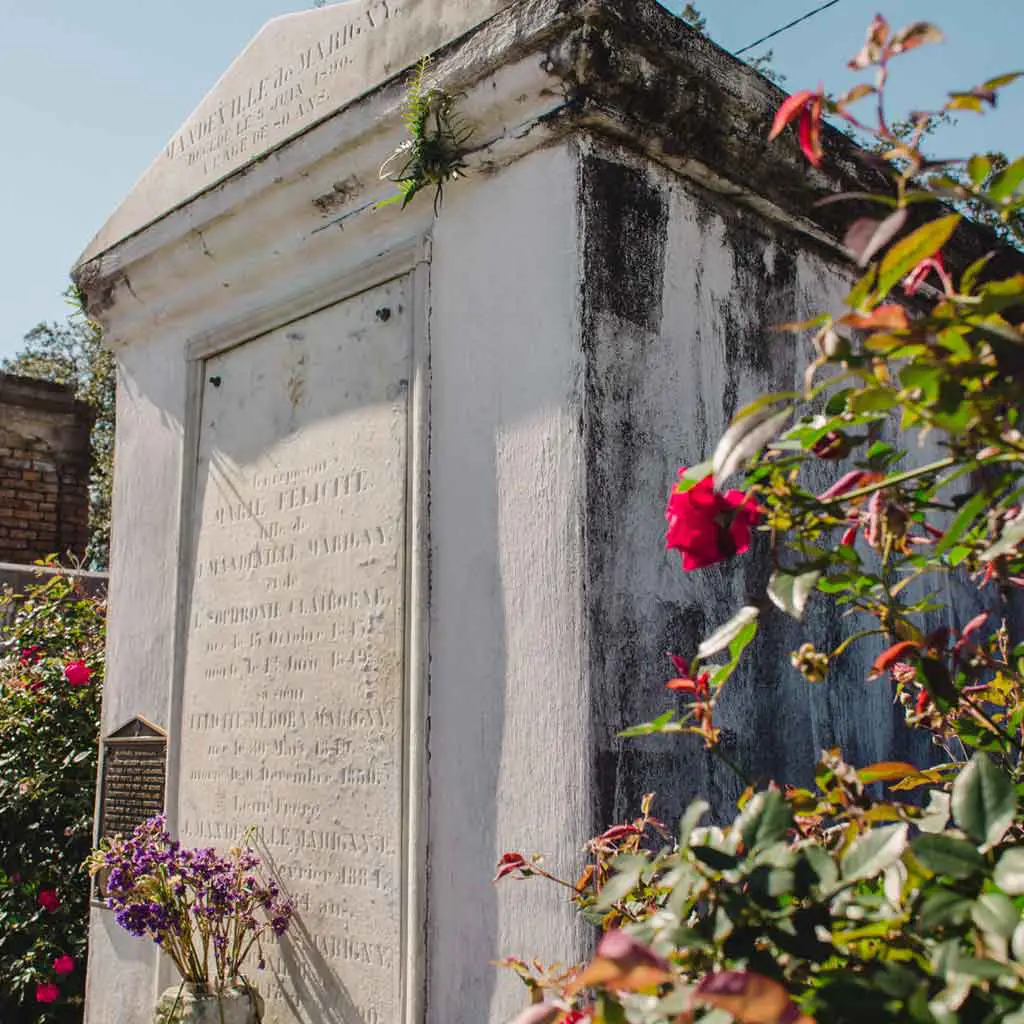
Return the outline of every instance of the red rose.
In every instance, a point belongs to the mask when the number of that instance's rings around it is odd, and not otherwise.
[[[668,527],[666,535],[666,549],[678,549],[682,554],[684,572],[708,566],[746,551],[750,547],[751,527],[758,522],[758,508],[752,497],[734,489],[722,494],[715,491],[710,475],[685,492],[674,491],[670,497],[666,512]]]
[[[35,645],[24,648],[20,653],[19,661],[23,665],[32,665],[38,663],[41,658],[40,648]]]
[[[36,985],[36,1002],[43,1004],[51,1004],[58,1000],[60,993],[59,987],[54,982],[43,982]]]
[[[54,912],[61,906],[61,902],[55,890],[51,889],[44,889],[39,892],[37,902],[40,907],[49,912]]]
[[[53,969],[58,976],[62,976],[70,974],[75,970],[75,960],[70,955],[64,954],[54,959],[53,964]]]
[[[76,660],[67,664],[64,669],[64,676],[67,682],[73,687],[79,687],[88,685],[91,678],[91,671],[84,661],[80,660]]]

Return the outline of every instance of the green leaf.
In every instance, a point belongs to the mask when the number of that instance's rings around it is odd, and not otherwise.
[[[768,846],[784,838],[792,824],[792,814],[788,804],[780,792],[773,790],[758,793],[748,801],[737,821],[737,825],[745,847],[748,853]]]
[[[853,394],[853,388],[847,388],[839,391],[832,395],[826,403],[825,409],[825,413],[830,416],[837,416],[846,411],[849,397]]]
[[[988,80],[982,84],[981,89],[984,90],[993,91],[1012,83],[1024,75],[1024,72],[1018,71],[1000,75]]]
[[[903,824],[874,829],[858,838],[842,858],[843,880],[850,881],[874,877],[900,858],[907,847],[908,837],[908,826]]]
[[[966,920],[972,909],[972,901],[957,893],[943,888],[928,894],[923,901],[917,915],[916,923],[918,932],[928,932],[935,928],[961,924]]]
[[[769,582],[767,591],[770,599],[780,610],[798,620],[802,618],[807,600],[821,575],[820,570],[794,575],[777,570],[772,576]]]
[[[708,460],[685,469],[679,478],[676,488],[679,492],[684,493],[693,487],[712,472],[712,462]]]
[[[986,156],[979,154],[975,154],[968,160],[967,167],[968,176],[975,185],[982,185],[991,172],[992,166],[992,161]]]
[[[698,651],[698,657],[704,661],[726,648],[752,623],[757,621],[759,614],[759,609],[754,606],[745,606],[731,619],[700,644]]]
[[[692,855],[715,871],[725,871],[733,869],[738,865],[737,856],[707,845],[691,847]]]
[[[996,866],[993,877],[995,884],[1005,892],[1011,895],[1019,895],[1024,894],[1024,848],[1018,847],[1005,850]]]
[[[674,720],[675,712],[671,710],[666,712],[649,722],[636,725],[623,730],[616,735],[627,738],[667,733],[679,733],[684,732],[688,729],[683,722]]]
[[[850,411],[855,413],[876,412],[882,412],[890,410],[899,404],[898,394],[890,388],[878,387],[873,387],[855,394],[849,401]]]
[[[909,390],[919,389],[927,403],[933,403],[938,399],[944,371],[942,367],[914,362],[904,367],[900,372],[900,379],[903,387]]]
[[[988,197],[998,203],[1011,197],[1024,181],[1024,157],[1020,157],[997,174],[993,179],[987,191]]]
[[[713,458],[715,483],[720,485],[768,442],[775,437],[791,414],[792,407],[788,407],[777,413],[770,406],[733,421],[718,443]]]
[[[1024,921],[1015,929],[1011,942],[1011,949],[1015,958],[1020,962],[1024,962]]]
[[[681,819],[679,829],[679,846],[684,847],[689,846],[689,841],[693,831],[710,808],[710,804],[702,799],[697,799],[688,806]]]
[[[838,867],[828,851],[819,846],[812,845],[804,848],[804,855],[808,864],[817,876],[820,889],[828,890],[835,886],[838,881],[839,875]]]
[[[871,292],[877,272],[877,265],[871,265],[844,300],[846,305],[852,309],[858,309]]]
[[[979,897],[972,910],[972,919],[979,929],[996,935],[1005,940],[1010,940],[1021,919],[1021,915],[1011,900],[999,893],[989,892]]]
[[[998,541],[983,552],[980,557],[984,561],[990,561],[1001,556],[1014,553],[1019,544],[1024,540],[1024,523],[1013,523],[1004,528]]]
[[[937,875],[944,875],[957,880],[968,878],[984,870],[985,861],[974,845],[963,839],[948,835],[939,834],[935,835],[923,834],[914,839],[911,848],[915,856],[924,866]]]
[[[972,262],[964,272],[961,278],[960,289],[965,294],[970,294],[980,275],[995,253],[991,251]],[[945,342],[943,336],[946,332],[942,332],[939,336],[940,341]],[[966,359],[971,355],[968,347]],[[961,332],[964,328],[958,328]]]
[[[955,823],[974,840],[983,844],[982,850],[988,849],[1000,840],[1012,822],[1016,811],[1016,794],[1011,780],[984,753],[977,753],[956,779],[952,792],[952,812]]]
[[[891,247],[882,261],[879,274],[878,287],[878,294],[884,296],[922,260],[932,256],[948,241],[961,219],[960,215],[951,215],[927,223]]]
[[[944,830],[949,821],[949,794],[938,790],[928,790],[928,801],[915,824],[925,833],[936,834]]]
[[[648,862],[644,856],[625,855],[616,858],[612,865],[614,873],[601,890],[595,904],[598,910],[608,910],[625,897],[638,885],[642,873]]]
[[[729,646],[730,659],[734,662],[738,660],[748,645],[753,640],[757,633],[757,621],[751,621],[730,641]]]
[[[733,418],[734,423],[758,413],[762,412],[768,407],[783,401],[793,401],[802,398],[801,392],[789,391],[764,394],[742,408]]]

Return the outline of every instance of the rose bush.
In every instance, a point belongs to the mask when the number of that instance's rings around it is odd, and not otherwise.
[[[85,862],[91,846],[105,630],[105,604],[85,593],[71,576],[58,575],[27,588],[22,598],[7,595],[0,599],[0,610],[17,609],[0,652],[0,1021],[11,1024],[78,1021],[82,1020],[89,882]]]
[[[593,839],[579,879],[556,879],[537,856],[505,853],[495,881],[545,877],[568,889],[584,917],[604,931],[591,962],[569,970],[509,959],[533,997],[519,1024],[713,1022],[907,1021],[922,1024],[1022,1024],[1024,1012],[1024,643],[1019,592],[1024,586],[1024,261],[994,252],[963,259],[964,213],[980,211],[1012,232],[1024,210],[1024,159],[935,161],[921,150],[932,122],[954,111],[984,111],[1020,74],[1001,75],[950,97],[937,111],[913,113],[909,131],[895,131],[884,104],[892,60],[942,35],[925,22],[894,32],[879,15],[850,67],[872,71],[872,79],[831,100],[822,90],[799,92],[782,103],[769,134],[775,139],[793,125],[802,154],[816,167],[829,165],[828,113],[877,141],[888,162],[885,194],[829,197],[875,206],[852,223],[844,242],[860,273],[841,311],[789,328],[813,333],[814,356],[800,392],[762,396],[737,415],[706,464],[684,470],[668,504],[666,546],[682,551],[685,572],[743,554],[754,528],[763,530],[774,569],[764,599],[747,605],[691,652],[671,656],[677,676],[667,686],[693,698],[680,718],[670,711],[623,734],[693,733],[722,758],[714,714],[734,670],[770,608],[800,620],[809,600],[834,600],[856,625],[832,651],[804,644],[791,654],[793,664],[812,684],[825,682],[854,643],[881,647],[865,684],[890,686],[910,727],[930,734],[939,763],[850,765],[836,749],[822,752],[811,788],[748,786],[732,822],[708,824],[703,800],[692,805],[675,831],[652,816],[653,796],[646,797],[639,817]],[[838,463],[835,483],[821,491],[810,488],[822,461]],[[969,613],[939,597],[955,589],[971,596]],[[852,111],[868,100],[874,113],[872,125]],[[729,478],[744,471],[743,490],[724,490]]]

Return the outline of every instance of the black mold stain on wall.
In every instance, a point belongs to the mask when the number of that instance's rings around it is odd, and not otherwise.
[[[644,793],[657,792],[656,814],[671,823],[696,795],[709,799],[718,818],[730,815],[743,783],[692,735],[620,740],[617,732],[685,703],[662,688],[669,675],[668,650],[691,657],[700,641],[743,603],[762,601],[770,572],[766,538],[756,537],[750,554],[690,576],[682,574],[674,557],[656,560],[664,529],[663,504],[679,461],[708,457],[721,431],[742,403],[757,394],[792,389],[809,355],[793,337],[773,330],[824,297],[816,281],[799,276],[800,241],[756,214],[686,187],[683,204],[674,178],[654,165],[637,166],[613,149],[600,148],[582,156],[580,184],[583,266],[581,302],[584,387],[580,429],[584,444],[586,485],[584,590],[594,783],[591,798],[594,832],[636,815]],[[926,761],[901,723],[899,707],[884,706],[864,715],[864,682],[857,668],[823,687],[812,688],[791,669],[789,654],[807,639],[830,651],[851,628],[832,604],[818,600],[802,625],[766,606],[760,631],[722,700],[719,719],[726,751],[751,779],[808,784],[820,749],[838,744],[859,765],[887,756]],[[668,266],[669,239],[686,238],[687,252],[675,251]],[[672,320],[662,323],[667,289],[672,289]],[[690,218],[691,228],[671,223],[670,217]]]
[[[632,472],[642,450],[654,440],[641,408],[635,406],[645,371],[644,346],[657,338],[661,325],[669,208],[668,198],[644,171],[594,155],[583,156],[580,186],[583,213],[583,342],[585,366],[582,434],[586,461],[586,509],[585,522],[588,667],[593,686],[590,711],[595,763],[594,826],[596,830],[632,801],[632,787],[622,790],[621,781],[649,775],[638,763],[623,773],[619,745],[613,735],[624,719],[622,680],[630,678],[643,660],[643,637],[651,625],[623,619],[606,605],[605,597],[613,591],[623,530],[620,501],[641,491]],[[680,610],[667,605],[660,629],[667,642],[685,632],[687,624]],[[614,637],[614,667],[607,662],[609,638]]]
[[[589,307],[593,315],[610,314],[644,329],[657,331],[661,323],[661,310],[668,217],[667,199],[642,171],[593,156],[585,158],[583,173],[584,201],[586,205],[587,231],[585,242],[585,283]]]

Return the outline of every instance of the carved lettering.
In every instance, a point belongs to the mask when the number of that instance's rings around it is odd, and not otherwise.
[[[288,891],[305,902],[306,929],[369,1020],[374,1006],[390,1021],[398,1016],[402,903],[403,702],[404,564],[407,410],[393,395],[407,393],[409,343],[407,281],[380,287],[217,357],[204,375],[222,381],[204,394],[195,515],[198,519],[183,700],[179,833],[185,842],[222,845],[238,841],[253,825]],[[270,77],[224,106],[228,119],[245,109],[273,105],[284,89],[305,97],[303,80]],[[313,69],[342,54],[353,36],[340,32],[325,37],[300,57]],[[252,401],[248,381],[259,378],[272,383]],[[396,312],[384,322],[375,315],[384,305]],[[267,1024],[293,1018],[275,1017],[271,998]]]
[[[345,51],[370,31],[384,29],[399,9],[384,0],[379,0],[341,26],[326,34],[312,45],[294,53],[269,73],[242,86],[220,102],[214,110],[192,120],[167,144],[166,155],[171,160],[184,160],[189,166],[201,165],[206,173],[229,163],[250,148],[256,149],[268,126],[278,126],[313,117],[329,100],[330,94],[324,86],[351,64],[351,58]]]

